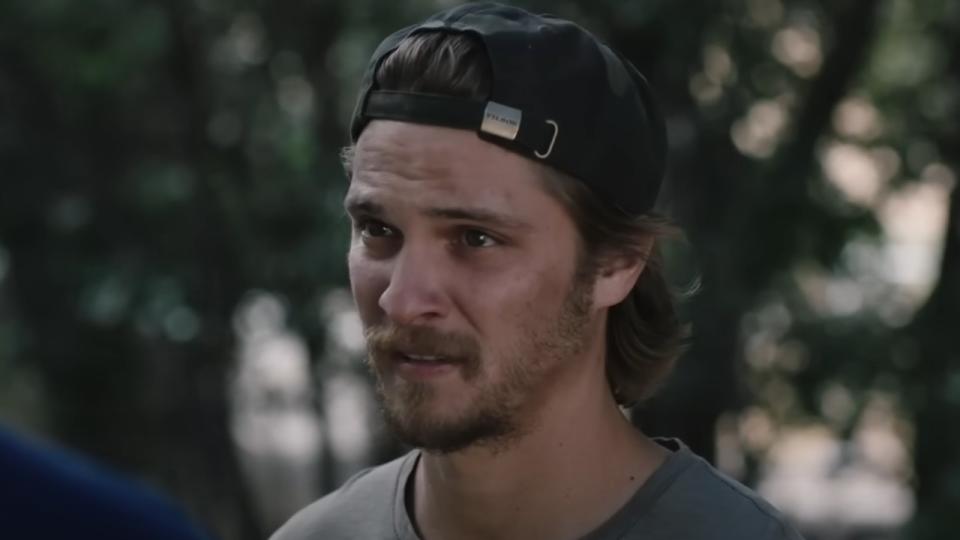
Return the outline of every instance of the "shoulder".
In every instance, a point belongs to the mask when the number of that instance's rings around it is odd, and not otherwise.
[[[650,519],[659,523],[663,529],[674,532],[685,538],[750,538],[760,540],[798,540],[802,538],[779,511],[755,492],[719,471],[685,447],[681,447],[673,459],[675,468],[672,481],[668,483],[649,514]]]
[[[396,537],[394,509],[402,481],[416,458],[416,453],[412,452],[407,455],[385,464],[362,471],[348,480],[338,489],[299,511],[272,536],[270,540],[293,540],[322,537],[331,539],[364,538],[391,538]]]

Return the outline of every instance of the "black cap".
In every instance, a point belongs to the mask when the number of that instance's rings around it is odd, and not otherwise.
[[[631,63],[575,23],[549,15],[535,15],[518,8],[494,3],[470,3],[437,13],[422,23],[404,28],[387,37],[378,47],[366,68],[351,126],[351,137],[355,143],[369,120],[379,118],[475,130],[481,138],[551,166],[582,181],[605,202],[629,214],[641,214],[653,209],[666,166],[666,132],[662,115],[647,82]],[[491,94],[486,102],[455,97],[377,90],[374,76],[382,61],[394,51],[403,39],[417,32],[438,31],[472,34],[484,44],[492,69]]]

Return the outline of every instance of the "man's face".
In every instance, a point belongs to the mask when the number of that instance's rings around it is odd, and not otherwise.
[[[591,335],[597,334],[591,313],[591,290],[587,281],[577,278],[578,243],[575,226],[565,209],[542,188],[535,163],[487,142],[468,131],[379,120],[366,127],[354,154],[352,179],[345,203],[354,226],[348,260],[352,289],[367,336],[370,359],[389,422],[404,442],[431,450],[450,452],[480,443],[500,444],[528,429],[550,397],[555,395],[585,366],[578,361]]]

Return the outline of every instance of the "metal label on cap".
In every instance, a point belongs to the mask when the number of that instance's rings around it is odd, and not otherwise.
[[[486,106],[481,127],[481,131],[510,140],[515,140],[519,132],[522,115],[522,111],[518,109],[490,101]]]

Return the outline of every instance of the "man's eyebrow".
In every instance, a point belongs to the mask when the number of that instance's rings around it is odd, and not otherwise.
[[[377,217],[383,216],[385,213],[383,206],[371,200],[362,197],[348,196],[344,202],[345,211],[352,216],[363,215],[367,215]]]
[[[422,210],[421,214],[431,217],[452,220],[462,220],[488,224],[499,227],[514,229],[530,229],[530,223],[488,209],[464,207],[431,207]],[[387,213],[381,204],[362,196],[348,196],[343,203],[347,213],[352,216],[364,215],[377,218],[382,217]]]
[[[529,223],[520,220],[488,209],[463,207],[437,207],[435,208],[427,208],[423,213],[429,216],[450,219],[471,221],[490,224],[496,226],[514,229],[525,229],[530,227]]]

